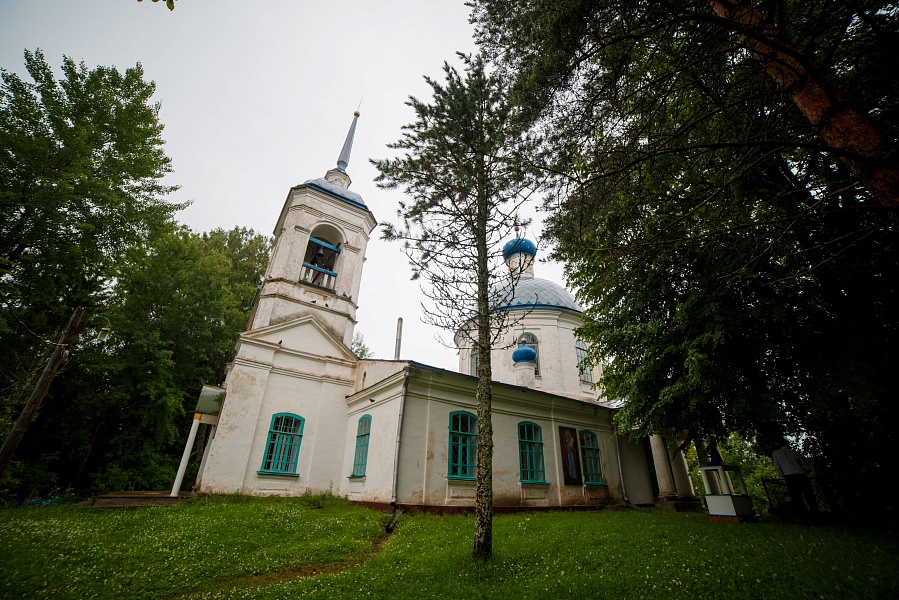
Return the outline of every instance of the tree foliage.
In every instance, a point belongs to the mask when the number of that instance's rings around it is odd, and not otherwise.
[[[0,398],[3,435],[24,402],[73,307],[87,308],[79,343],[69,348],[68,358],[0,483],[0,495],[13,498],[71,488],[80,494],[115,489],[166,489],[171,483],[190,423],[183,413],[192,409],[203,382],[220,382],[237,334],[246,327],[247,313],[268,254],[268,239],[242,228],[198,234],[177,226],[172,216],[180,207],[164,198],[173,188],[160,182],[171,166],[164,152],[158,103],[153,102],[154,83],[145,81],[140,64],[122,73],[113,67],[88,68],[65,57],[59,82],[39,51],[24,53],[31,82],[4,70],[0,99],[0,306],[0,356],[4,365]],[[105,345],[93,340],[95,330],[109,325],[114,333]]]
[[[489,73],[483,57],[460,56],[466,69],[463,75],[448,63],[444,64],[445,84],[426,78],[434,94],[430,104],[411,97],[407,103],[415,112],[417,121],[404,127],[403,137],[389,147],[406,152],[401,158],[372,161],[380,173],[377,182],[386,189],[402,187],[413,202],[400,204],[401,227],[385,223],[384,238],[403,242],[415,279],[423,275],[428,285],[424,290],[434,304],[426,314],[426,320],[445,329],[467,335],[480,358],[477,371],[478,439],[475,541],[474,554],[480,557],[492,556],[492,469],[491,372],[490,351],[509,311],[491,311],[509,287],[495,284],[504,271],[498,243],[512,233],[513,214],[534,188],[535,177],[522,158],[534,143],[523,134],[516,107],[509,101],[501,80]]]
[[[261,278],[269,248],[268,239],[243,228],[198,234],[182,228],[156,235],[146,244],[131,248],[115,270],[111,292],[103,313],[109,320],[113,335],[102,345],[85,333],[78,347],[73,348],[69,365],[55,382],[40,418],[32,427],[18,455],[19,463],[12,484],[20,494],[48,488],[52,484],[84,493],[124,489],[168,489],[174,477],[190,423],[189,417],[203,383],[221,383],[227,362],[233,356],[235,339],[247,326],[248,310],[255,288]],[[29,475],[36,464],[41,466],[37,478]]]
[[[869,178],[873,169],[896,169],[898,80],[884,75],[898,59],[899,11],[881,2],[666,2],[574,0],[566,3],[478,1],[474,14],[481,40],[501,62],[537,127],[549,132],[541,161],[553,178],[550,232],[587,309],[582,335],[592,342],[593,358],[608,362],[602,382],[608,396],[628,399],[618,418],[640,435],[674,428],[696,437],[792,433],[831,465],[838,479],[861,497],[872,490],[897,435],[896,385],[889,365],[895,364],[899,318],[894,300],[899,281],[892,199]],[[879,138],[880,149],[867,156],[857,147],[863,140],[833,142],[830,117],[844,110],[861,116],[868,127],[844,128],[841,135],[868,134]],[[795,88],[810,85],[834,105],[826,117],[813,117]],[[782,70],[790,64],[811,82],[785,84]],[[750,7],[760,19],[748,24],[732,11]]]
[[[175,1],[177,0],[165,0],[165,3],[167,7],[170,11],[173,11],[175,7]],[[150,0],[155,3],[162,1],[160,0]],[[137,0],[138,2],[142,2],[144,0]]]
[[[356,356],[361,359],[365,359],[374,357],[374,354],[370,348],[365,342],[363,334],[357,331],[354,334],[352,341],[351,349]]]
[[[174,188],[161,184],[162,177],[172,169],[164,152],[158,103],[153,103],[154,83],[144,81],[140,64],[121,73],[113,67],[89,68],[64,57],[61,80],[56,80],[41,51],[25,52],[25,64],[31,82],[3,70],[0,91],[0,329],[0,350],[4,359],[2,393],[15,403],[26,398],[46,350],[45,340],[54,340],[74,307],[83,305],[90,313],[108,297],[110,273],[129,245],[147,240],[153,233],[171,228],[172,215],[180,206],[166,202],[165,195]],[[3,405],[2,421],[8,423],[10,402]]]

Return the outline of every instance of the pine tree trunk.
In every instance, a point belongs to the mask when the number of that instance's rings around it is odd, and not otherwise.
[[[491,325],[488,299],[489,285],[488,252],[486,234],[488,214],[486,181],[482,174],[477,187],[478,198],[476,224],[477,234],[477,273],[478,289],[477,293],[478,307],[477,325],[478,329],[478,351],[477,418],[478,440],[474,556],[479,558],[488,559],[492,556],[492,528],[493,506],[492,473],[493,450],[491,413],[492,407]]]
[[[711,7],[718,16],[730,22],[742,43],[764,66],[766,71],[780,89],[787,93],[796,106],[816,129],[822,140],[835,151],[880,205],[890,209],[899,209],[899,156],[892,152],[881,130],[863,113],[854,108],[842,91],[826,79],[824,75],[770,23],[746,0],[711,0]]]

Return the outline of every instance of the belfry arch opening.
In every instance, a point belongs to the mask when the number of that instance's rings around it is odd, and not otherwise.
[[[334,226],[327,224],[320,224],[313,229],[305,251],[301,273],[300,281],[321,287],[333,290],[338,276],[339,260],[343,238],[339,230]]]

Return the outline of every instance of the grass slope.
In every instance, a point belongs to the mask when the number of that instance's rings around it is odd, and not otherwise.
[[[495,518],[495,558],[489,564],[471,559],[473,517],[403,516],[394,535],[381,544],[381,528],[387,517],[333,499],[322,499],[324,509],[312,510],[310,499],[261,499],[215,498],[182,504],[175,508],[111,511],[68,508],[13,509],[0,511],[0,595],[11,598],[329,598],[568,598],[886,598],[899,596],[899,543],[894,536],[868,531],[771,524],[725,525],[708,523],[703,515],[637,511],[502,515]]]

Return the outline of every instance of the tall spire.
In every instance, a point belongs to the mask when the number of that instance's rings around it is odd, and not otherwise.
[[[337,162],[337,167],[329,170],[325,176],[325,180],[341,187],[347,189],[351,183],[351,179],[345,171],[349,163],[355,132],[357,122],[360,115],[358,110],[354,112],[354,117]]]
[[[337,168],[340,170],[345,172],[349,162],[357,122],[360,115],[358,110],[354,112],[354,118],[348,133],[341,152],[337,162]]]

